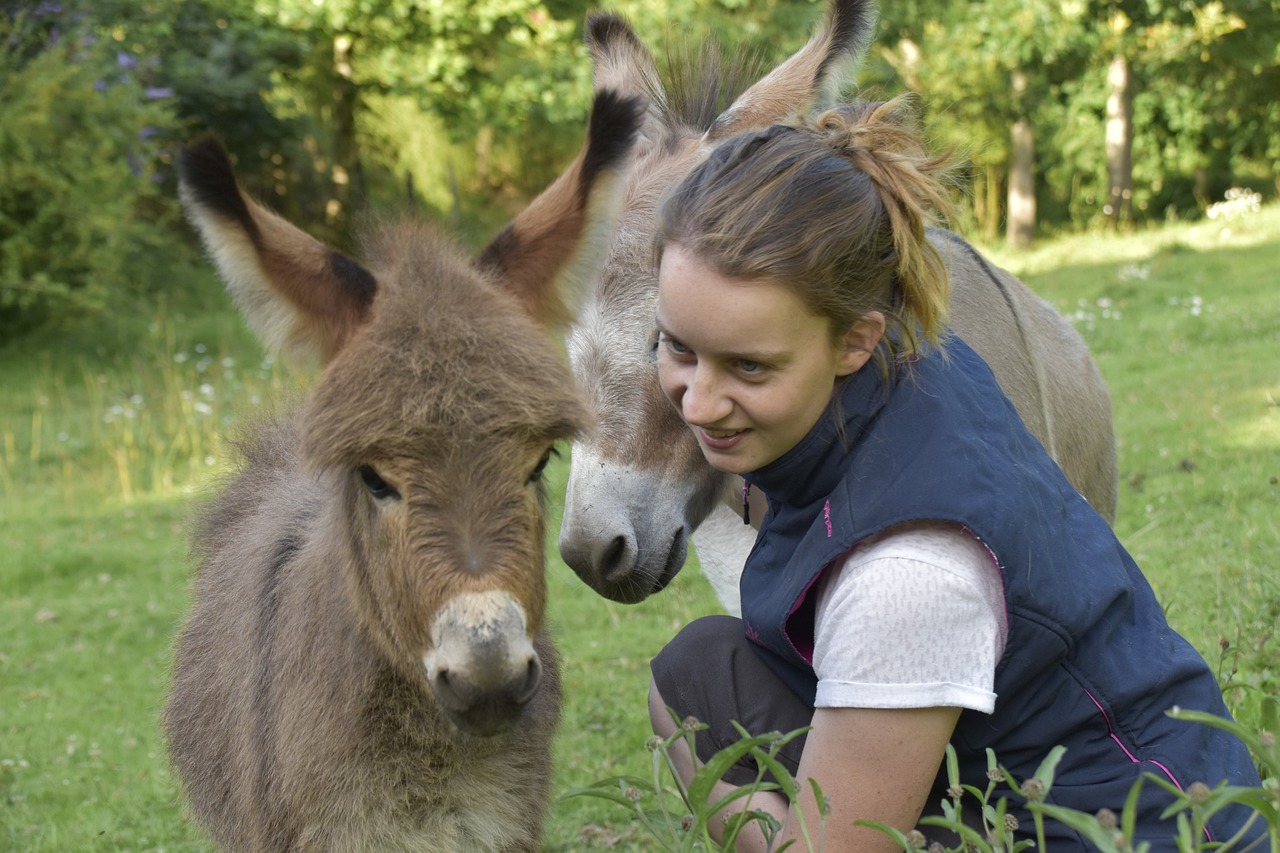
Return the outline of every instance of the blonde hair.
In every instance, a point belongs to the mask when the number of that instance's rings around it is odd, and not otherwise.
[[[655,251],[659,261],[666,245],[675,243],[727,278],[776,281],[794,291],[814,314],[829,318],[836,341],[870,310],[884,313],[889,327],[879,359],[910,359],[925,341],[938,346],[945,334],[949,289],[947,269],[925,234],[925,227],[950,211],[949,181],[951,157],[930,155],[919,131],[912,101],[904,95],[886,102],[845,105],[797,127],[779,125],[735,136],[719,146],[668,195],[659,212]]]

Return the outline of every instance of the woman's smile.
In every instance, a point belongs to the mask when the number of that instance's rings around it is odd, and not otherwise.
[[[701,445],[719,451],[726,451],[732,449],[748,434],[750,430],[716,430],[693,427],[695,434],[698,438]]]

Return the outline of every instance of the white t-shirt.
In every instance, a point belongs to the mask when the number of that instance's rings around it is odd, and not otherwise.
[[[991,553],[977,538],[954,524],[920,523],[898,527],[862,542],[820,580],[817,590],[813,663],[818,680],[815,707],[912,708],[951,706],[991,713],[995,707],[994,670],[1003,653],[1007,636],[1007,619],[1000,572]]]

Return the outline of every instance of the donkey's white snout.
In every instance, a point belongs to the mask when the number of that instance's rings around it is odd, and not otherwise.
[[[451,720],[462,730],[479,735],[495,734],[510,728],[541,684],[542,664],[528,636],[527,619],[523,607],[506,591],[462,594],[449,601],[436,617],[432,630],[434,648],[423,657],[429,683],[434,695]]]

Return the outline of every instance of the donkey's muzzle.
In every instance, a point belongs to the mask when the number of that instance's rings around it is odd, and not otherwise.
[[[434,695],[451,721],[464,732],[477,735],[494,735],[511,728],[540,687],[543,673],[542,663],[529,637],[524,609],[508,592],[493,591],[460,595],[448,602],[437,616],[432,628],[434,647],[424,658],[428,680]]]

